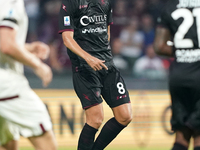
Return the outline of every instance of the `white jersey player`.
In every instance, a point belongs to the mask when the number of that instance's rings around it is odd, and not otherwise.
[[[36,149],[45,150],[56,150],[55,138],[52,132],[52,126],[51,121],[46,108],[40,99],[31,89],[29,85],[27,80],[23,74],[23,64],[28,66],[32,68],[37,76],[43,81],[43,85],[46,86],[51,82],[52,78],[52,73],[50,68],[39,59],[45,59],[48,55],[49,51],[49,47],[45,44],[41,42],[36,42],[25,44],[26,34],[27,34],[28,20],[25,10],[23,0],[0,0],[0,145],[1,145],[8,150],[18,150],[17,141],[21,135],[29,139]]]

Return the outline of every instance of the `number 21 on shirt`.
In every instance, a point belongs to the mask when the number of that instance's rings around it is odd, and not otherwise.
[[[174,43],[176,48],[190,48],[194,47],[194,43],[193,43],[192,39],[184,39],[185,36],[193,24],[195,20],[194,17],[196,17],[197,33],[199,46],[200,48],[200,8],[194,8],[192,12],[189,10],[185,8],[181,8],[174,11],[171,15],[174,20],[176,20],[182,17],[183,19],[183,21],[179,27],[176,33],[175,34],[174,39]]]

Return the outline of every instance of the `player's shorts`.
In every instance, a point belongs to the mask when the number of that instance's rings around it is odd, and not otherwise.
[[[194,85],[192,86],[188,86],[170,85],[170,91],[172,103],[172,116],[171,120],[172,130],[176,131],[177,130],[181,129],[181,128],[186,126],[194,130],[200,131],[200,88],[199,83],[194,83]]]
[[[131,103],[130,102],[129,94],[126,88],[126,86],[123,79],[120,74],[120,73],[114,65],[112,61],[111,62],[105,63],[108,68],[108,70],[103,69],[100,71],[95,71],[89,66],[87,64],[79,66],[73,67],[73,82],[75,91],[79,98],[81,102],[83,109],[87,109],[88,108],[99,104],[103,102],[102,97],[111,108],[127,103]]]
[[[18,140],[21,134],[24,137],[30,137],[43,135],[42,134],[46,131],[52,130],[52,125],[50,117],[44,104],[40,99],[30,87],[27,80],[23,75],[11,74],[7,72],[0,69],[0,75],[1,73],[0,80],[0,116],[0,144],[5,144],[11,139]],[[17,80],[11,80],[15,78]]]

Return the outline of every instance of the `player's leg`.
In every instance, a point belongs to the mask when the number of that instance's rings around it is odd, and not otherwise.
[[[190,141],[192,134],[192,129],[185,125],[188,123],[188,120],[192,111],[193,105],[192,99],[195,96],[189,93],[193,93],[191,89],[193,88],[191,88],[182,86],[179,83],[171,81],[170,84],[170,90],[172,105],[172,115],[171,122],[172,130],[174,130],[176,134],[175,141],[172,150],[187,150],[189,146]]]
[[[199,100],[195,103],[195,107],[194,111],[195,110],[192,114],[189,120],[188,119],[189,124],[191,124],[193,128],[193,136],[194,142],[193,140],[194,144],[194,150],[200,150],[200,129],[199,131],[200,125],[200,112],[199,114],[200,110],[200,100]]]
[[[131,122],[132,118],[132,111],[130,102],[125,104],[121,105],[114,108],[112,108],[114,115],[114,117],[107,121],[103,127],[99,135],[96,140],[92,150],[103,150],[118,134]]]
[[[0,146],[0,150],[6,150],[4,147]]]
[[[131,122],[132,118],[132,110],[131,103],[128,103],[112,108],[114,115],[115,119],[121,124],[125,126],[126,126]]]
[[[32,124],[28,124],[25,126],[20,126],[20,131],[21,135],[28,138],[35,148],[37,150],[56,150],[57,148],[57,146],[54,134],[52,130],[52,125],[50,117],[45,106],[38,96],[31,90],[29,90],[26,92],[30,94],[28,96],[31,101],[32,99],[32,103],[27,103],[27,108],[28,106],[34,115],[30,115],[30,114],[32,113],[28,111],[27,114],[29,114],[30,116],[28,118],[28,116],[24,114],[24,119],[25,117],[27,121],[32,122]],[[29,130],[29,134],[27,131],[25,130]]]
[[[0,146],[0,150],[6,150],[4,147]]]
[[[35,149],[36,150],[57,150],[57,146],[56,141],[54,134],[52,130],[45,132],[43,135],[34,137],[30,137],[28,138],[33,145]]]
[[[19,134],[16,126],[11,122],[0,116],[0,150],[18,150],[18,144]]]
[[[191,108],[193,108],[190,110],[192,110],[190,115],[188,119],[187,120],[186,126],[187,125],[191,130],[192,128],[192,134],[194,141],[194,150],[200,150],[200,94],[199,89],[200,91],[200,85],[198,84],[194,84],[192,90],[192,94],[191,98],[189,102],[192,104],[193,104]],[[200,81],[196,82],[199,83],[199,82]]]
[[[189,145],[192,134],[193,133],[192,130],[187,127],[182,127],[182,128],[176,131],[175,143],[174,144],[172,150],[188,150]]]
[[[94,145],[92,150],[103,150],[120,132],[131,122],[132,118],[132,110],[129,95],[124,82],[118,71],[114,66],[113,68],[111,68],[109,73],[106,78],[104,82],[104,87],[102,91],[102,94],[104,98],[110,107],[111,107],[114,114],[114,117],[107,121],[103,127],[99,135],[95,141]]]
[[[103,108],[102,103],[97,105],[96,105],[85,110],[86,118],[86,123],[96,129],[98,129],[101,125],[103,121],[104,116],[103,112]]]
[[[83,128],[80,135],[78,145],[78,150],[91,150],[94,143],[95,135],[98,130],[98,129],[101,125],[103,120],[103,109],[102,104],[98,104],[98,105],[91,107],[85,110],[86,118],[86,123]]]
[[[193,137],[194,139],[194,150],[200,150],[200,131],[194,131]]]
[[[10,141],[4,145],[2,145],[2,149],[0,146],[0,150],[18,150],[18,141],[12,140]]]
[[[100,95],[101,91],[100,86],[101,88],[101,84],[99,80],[98,73],[93,70],[89,67],[90,66],[82,68],[74,69],[73,76],[73,82],[75,91],[81,102],[82,106],[85,111],[86,118],[86,122],[83,128],[79,137],[78,146],[78,150],[89,150],[93,147],[95,135],[103,120],[103,113],[102,100]],[[80,72],[78,71],[81,70]]]

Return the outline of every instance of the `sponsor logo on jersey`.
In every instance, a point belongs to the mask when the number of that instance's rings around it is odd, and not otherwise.
[[[100,27],[96,27],[98,28],[93,28],[95,29],[91,28],[82,30],[83,35],[84,34],[89,33],[98,33],[107,32],[107,29],[104,29]]]
[[[70,16],[64,16],[64,26],[70,26]]]
[[[176,50],[175,54],[177,59],[176,61],[179,63],[191,63],[195,62],[200,61],[200,49],[195,49],[191,50]]]
[[[117,96],[116,100],[117,99],[118,100],[124,98],[128,97],[126,96],[128,95],[123,95],[121,96]]]
[[[90,23],[101,24],[105,23],[107,19],[107,15],[96,15],[92,16],[85,16],[81,17],[80,22],[83,26],[86,26],[90,24]]]
[[[87,3],[86,5],[81,5],[80,4],[79,9],[87,8],[88,7]]]
[[[62,5],[62,9],[66,11],[67,13],[66,7],[63,3]]]
[[[89,97],[85,94],[83,94],[84,98],[90,101]]]

